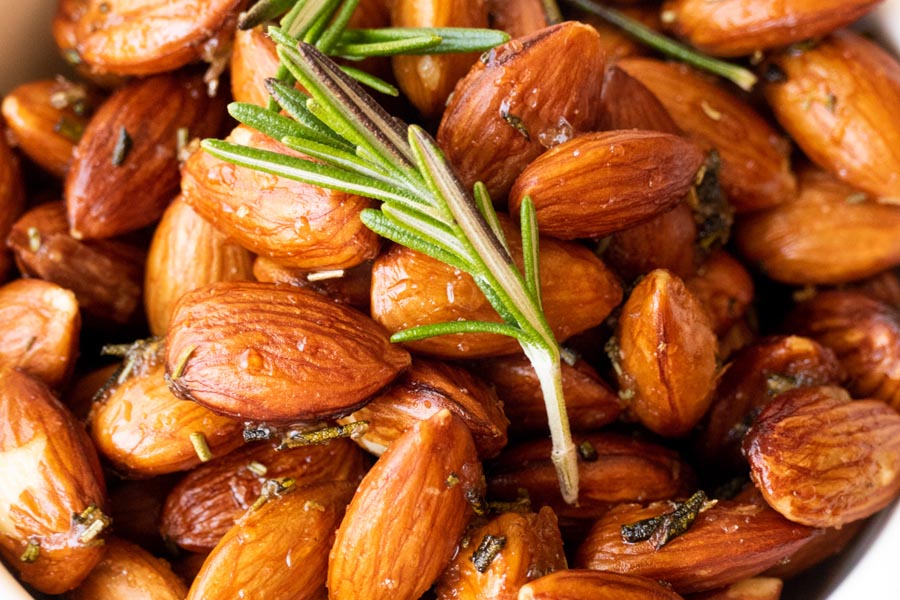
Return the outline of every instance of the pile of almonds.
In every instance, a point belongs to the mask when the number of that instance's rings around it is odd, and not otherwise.
[[[572,361],[563,365],[563,385],[579,457],[581,488],[576,506],[563,503],[552,463],[540,387],[516,340],[491,334],[449,335],[394,345],[389,334],[411,327],[456,320],[501,321],[470,276],[413,250],[381,240],[358,219],[375,201],[224,163],[198,149],[196,138],[219,137],[257,148],[291,152],[278,142],[227,118],[228,99],[264,105],[278,57],[263,28],[235,30],[244,0],[60,0],[52,32],[79,76],[25,83],[2,99],[7,142],[0,143],[0,381],[0,556],[31,590],[72,599],[473,599],[778,600],[784,582],[842,549],[868,518],[900,496],[900,74],[898,60],[848,26],[879,3],[872,0],[668,0],[620,7],[639,20],[716,56],[749,57],[761,78],[759,93],[747,94],[682,64],[665,61],[591,16],[550,25],[540,0],[361,0],[350,26],[455,26],[503,28],[513,39],[487,53],[369,59],[359,65],[403,90],[389,110],[431,128],[465,185],[486,183],[517,261],[522,254],[516,224],[523,197],[532,197],[540,230],[540,276],[545,316]],[[639,541],[622,534],[649,517],[655,528]]]

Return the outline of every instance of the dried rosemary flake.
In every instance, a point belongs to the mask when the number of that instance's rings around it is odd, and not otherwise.
[[[188,361],[193,353],[196,349],[197,345],[189,345],[178,358],[176,362],[176,366],[171,376],[172,380],[180,378],[183,374]]]
[[[53,129],[54,133],[58,133],[73,143],[78,143],[83,135],[84,129],[83,124],[63,116],[54,124]]]
[[[341,269],[336,269],[334,270],[327,270],[309,273],[306,278],[308,282],[315,282],[325,280],[341,278],[345,275],[345,270]]]
[[[261,463],[257,461],[252,461],[247,465],[247,469],[256,475],[262,477],[266,475],[268,470],[266,466]]]
[[[305,431],[290,431],[285,434],[276,450],[283,450],[303,446],[327,443],[329,441],[333,439],[346,437],[353,438],[360,435],[366,431],[368,427],[368,421],[356,421],[343,425],[338,425],[307,432]]]
[[[787,374],[771,373],[766,378],[766,388],[768,396],[774,396],[793,389],[798,386],[799,382],[796,377]]]
[[[296,483],[294,479],[289,477],[278,479],[269,479],[264,482],[260,495],[251,506],[249,510],[254,511],[260,508],[269,501],[276,498],[282,497],[288,493],[292,492],[296,488]]]
[[[474,563],[476,570],[480,573],[486,572],[490,565],[506,544],[506,536],[495,536],[487,533],[480,544],[471,557],[471,561]]]
[[[675,503],[675,508],[670,512],[664,514],[621,526],[620,532],[624,542],[633,543],[648,541],[657,550],[676,537],[686,532],[700,513],[714,505],[715,501],[709,502],[705,493],[700,489],[692,495],[687,501]]]
[[[509,104],[508,100],[504,100],[501,104],[499,111],[500,117],[509,125],[524,137],[526,141],[530,141],[530,135],[528,130],[521,118],[509,112]]]
[[[74,48],[69,48],[62,51],[62,57],[69,65],[76,66],[80,65],[84,62],[79,52]]]
[[[466,491],[465,496],[473,511],[476,515],[481,516],[487,514],[489,510],[489,506],[486,502],[483,496],[474,489],[470,489]]]
[[[517,499],[512,501],[489,501],[487,505],[491,513],[495,514],[512,513],[528,513],[533,512],[529,494],[525,488],[518,488],[517,493]]]
[[[265,424],[248,422],[244,423],[243,438],[246,443],[271,440],[277,435],[276,429]]]
[[[868,196],[865,192],[857,192],[849,195],[845,198],[845,201],[850,204],[856,204],[861,203],[867,200]]]
[[[723,114],[719,111],[711,106],[706,100],[702,100],[700,104],[701,109],[704,113],[708,117],[714,121],[721,121]]]
[[[446,479],[445,483],[448,488],[452,488],[460,483],[460,478],[455,472],[451,472]]]
[[[192,432],[189,437],[194,450],[201,462],[207,462],[213,458],[213,455],[205,435],[201,432]]]
[[[589,441],[585,440],[577,446],[577,451],[580,458],[586,462],[596,462],[598,459],[598,454],[596,450]]]
[[[20,561],[26,563],[34,563],[39,558],[40,552],[40,545],[38,541],[34,539],[30,539],[27,544],[25,549],[20,557]]]
[[[35,227],[29,227],[26,232],[28,240],[29,249],[33,254],[39,251],[42,245],[42,237],[39,230]]]
[[[118,136],[113,150],[112,159],[112,165],[117,167],[123,165],[132,147],[132,140],[125,127],[123,125],[119,130]]]
[[[86,545],[94,543],[103,543],[103,540],[96,540],[97,536],[109,526],[112,522],[111,518],[105,515],[100,508],[92,504],[81,513],[76,513],[72,515],[73,527],[77,535],[77,539],[79,543]]]

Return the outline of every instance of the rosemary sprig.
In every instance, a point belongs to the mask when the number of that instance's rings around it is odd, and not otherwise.
[[[309,43],[299,43],[295,48],[282,43],[277,48],[285,69],[310,93],[304,108],[342,140],[337,142],[331,136],[283,135],[289,128],[289,117],[254,118],[254,109],[239,104],[230,106],[232,116],[317,159],[323,163],[249,148],[218,140],[204,140],[204,149],[222,160],[325,187],[347,191],[383,200],[382,208],[363,211],[362,222],[381,235],[469,273],[500,316],[503,323],[463,321],[421,326],[394,334],[392,341],[409,341],[437,335],[473,332],[499,333],[516,339],[533,365],[541,383],[553,442],[552,459],[557,471],[564,500],[575,503],[578,491],[577,453],[570,434],[562,391],[559,347],[541,309],[539,278],[537,263],[538,239],[532,203],[522,203],[522,226],[525,274],[516,269],[484,186],[477,186],[477,200],[464,188],[432,138],[420,126],[409,126],[390,116],[332,61]],[[298,105],[300,91],[285,93],[284,86],[273,83],[277,101],[284,109]]]

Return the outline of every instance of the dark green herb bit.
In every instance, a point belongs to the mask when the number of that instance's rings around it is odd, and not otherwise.
[[[648,540],[657,549],[688,530],[707,503],[707,495],[701,490],[695,493],[686,502],[677,502],[673,511],[664,514],[621,526],[621,533],[623,540],[627,543],[635,543]]]
[[[524,137],[526,141],[530,141],[530,134],[522,119],[519,117],[510,113],[507,105],[505,103],[500,106],[500,115],[503,120]]]
[[[244,441],[248,443],[253,442],[272,440],[277,434],[277,430],[275,428],[265,424],[255,423],[244,423],[243,437]]]
[[[455,472],[451,472],[445,481],[445,483],[448,488],[452,488],[460,483],[460,478]]]
[[[689,200],[694,213],[694,219],[698,227],[697,245],[703,255],[707,256],[717,249],[725,245],[729,239],[734,213],[734,208],[729,202],[722,189],[719,180],[719,173],[721,166],[721,160],[717,151],[713,150],[708,156],[705,164],[698,175],[698,181]]]
[[[785,83],[788,79],[787,75],[785,72],[780,66],[774,63],[768,63],[763,67],[762,74],[762,79],[768,83]]]
[[[477,571],[480,573],[486,572],[492,562],[503,548],[506,542],[506,536],[495,536],[487,533],[478,547],[472,555],[471,560],[474,564]]]
[[[482,495],[476,489],[468,489],[465,494],[466,499],[472,508],[474,513],[479,516],[487,514],[489,510],[489,506]]]
[[[596,450],[589,441],[586,440],[577,445],[577,449],[579,456],[584,462],[594,462],[598,460],[598,454]]]
[[[83,134],[84,128],[83,124],[66,117],[62,117],[54,124],[53,131],[58,133],[72,142],[75,143],[79,142]]]
[[[73,528],[76,532],[78,541],[82,544],[87,545],[103,544],[103,539],[97,539],[97,536],[109,527],[112,522],[111,518],[104,514],[100,508],[93,504],[80,513],[74,513],[72,516]]]
[[[275,449],[280,450],[310,445],[322,444],[334,439],[357,436],[362,434],[368,428],[368,421],[356,421],[343,425],[338,425],[324,428],[313,431],[304,431],[292,430],[285,433],[280,444]]]
[[[25,549],[20,557],[20,561],[26,563],[32,563],[36,562],[40,554],[40,545],[38,541],[34,539],[30,539],[27,544]]]
[[[117,167],[122,165],[127,157],[132,147],[132,140],[124,126],[121,126],[118,135],[113,151],[112,158],[112,164]]]
[[[276,479],[267,479],[263,484],[260,496],[254,502],[250,507],[250,511],[256,511],[271,500],[282,497],[296,489],[296,481],[290,477]]]
[[[526,488],[518,488],[517,493],[517,498],[512,501],[491,501],[487,502],[490,512],[494,514],[513,513],[528,513],[533,512],[529,494]]]

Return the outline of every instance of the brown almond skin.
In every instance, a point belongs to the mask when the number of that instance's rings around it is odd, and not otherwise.
[[[346,481],[320,483],[294,490],[283,497],[271,500],[258,509],[249,511],[226,534],[209,555],[191,587],[187,600],[230,600],[244,595],[254,598],[290,598],[298,600],[318,600],[325,597],[324,590],[329,549],[335,536],[335,531],[355,490],[354,484]]]
[[[562,539],[555,514],[550,508],[544,507],[537,513],[506,513],[496,517],[467,535],[454,558],[436,584],[436,597],[440,600],[516,600],[521,586],[532,580],[549,573],[563,569],[567,566]],[[503,546],[481,573],[474,564],[473,555],[487,535],[503,538]]]
[[[317,278],[317,272],[309,272],[282,266],[269,259],[257,256],[253,263],[253,275],[257,281],[292,285],[311,289],[336,301],[355,308],[365,313],[369,313],[373,261],[367,261],[355,267],[332,272],[333,277]]]
[[[164,504],[159,528],[163,536],[183,549],[193,552],[209,552],[261,494],[265,480],[292,477],[300,487],[327,481],[348,481],[356,485],[363,477],[367,464],[361,450],[349,440],[337,439],[327,443],[277,451],[272,443],[251,444],[196,468],[186,475],[170,492]],[[251,462],[257,462],[266,468],[265,476],[259,476],[248,468]]]
[[[0,141],[0,242],[5,241],[14,224],[25,208],[24,184],[20,170],[18,157],[8,144],[4,135]],[[5,281],[12,271],[13,261],[13,256],[6,244],[0,243],[0,282]],[[5,133],[6,129],[0,128],[0,132]]]
[[[204,138],[215,135],[224,115],[225,100],[221,97],[209,98],[202,77],[187,74],[161,75],[136,81],[115,92],[99,107],[78,144],[65,181],[65,200],[72,235],[77,238],[107,238],[132,231],[157,221],[177,191],[180,178],[177,150],[179,128],[187,128],[190,137]],[[115,149],[124,129],[131,141],[130,149],[116,166]]]
[[[833,387],[796,389],[783,393],[765,407],[745,436],[743,448],[751,467],[751,476],[770,506],[792,521],[816,527],[837,527],[870,516],[892,502],[900,493],[900,413],[878,400],[852,400],[844,389]]]
[[[40,379],[52,388],[59,388],[67,380],[73,369],[78,352],[78,341],[81,328],[81,319],[77,301],[73,293],[53,283],[35,279],[18,279],[0,287],[0,322],[16,326],[0,328],[0,362],[20,369]]]
[[[5,489],[0,505],[0,556],[19,573],[23,581],[44,593],[58,594],[76,587],[88,574],[102,556],[103,548],[99,539],[85,543],[79,540],[84,532],[82,527],[73,521],[72,515],[81,513],[93,505],[102,510],[106,509],[106,490],[96,453],[83,428],[42,382],[10,367],[0,365],[0,452],[3,456],[2,464],[7,471]],[[20,560],[30,540],[39,545],[39,555],[33,563]]]
[[[461,367],[439,361],[415,358],[410,367],[387,388],[368,403],[348,416],[337,420],[341,425],[363,420],[368,423],[364,431],[353,439],[363,448],[378,457],[403,433],[418,421],[426,419],[445,408],[464,421],[472,434],[480,459],[496,456],[507,443],[507,429],[509,423],[496,393],[484,382]]]
[[[704,309],[679,278],[665,270],[655,270],[642,279],[623,306],[616,333],[619,348],[614,358],[620,367],[617,371],[620,389],[620,397],[624,397],[628,409],[647,428],[661,435],[675,437],[688,433],[704,414],[710,404],[717,374],[716,359],[717,343]]]
[[[839,30],[804,52],[781,52],[768,59],[786,75],[786,82],[766,84],[763,89],[766,98],[779,122],[811,160],[849,184],[875,196],[900,198],[900,127],[891,108],[900,104],[900,63],[877,44],[850,30]]]
[[[680,600],[682,597],[661,583],[647,578],[617,573],[596,571],[583,569],[571,569],[558,571],[540,578],[524,586],[519,592],[518,600],[581,600],[588,597],[594,600]]]
[[[774,577],[752,577],[732,584],[722,589],[688,595],[685,600],[780,600],[783,586],[782,580]]]
[[[179,196],[168,206],[154,232],[147,258],[144,286],[144,306],[151,333],[156,336],[165,336],[174,305],[184,293],[217,281],[241,281],[253,279],[253,257],[248,251],[225,236],[199,215]]]
[[[524,196],[530,196],[533,202],[540,231],[544,234],[562,239],[599,238],[635,225],[672,208],[687,194],[704,159],[703,153],[691,142],[684,138],[660,132],[632,130],[622,130],[585,134],[551,148],[527,166],[515,181],[509,195],[510,214],[517,215]]]
[[[840,528],[825,528],[822,534],[811,540],[794,553],[788,560],[767,570],[763,575],[769,577],[787,580],[799,574],[829,558],[838,554],[848,545],[866,524],[867,520],[860,520],[845,525]],[[763,501],[760,494],[760,501]],[[750,485],[756,490],[755,486]]]
[[[238,13],[244,4],[243,0],[180,0],[160,4],[133,2],[110,3],[99,0],[62,0],[53,22],[53,34],[61,51],[73,53],[88,72],[97,75],[146,75],[171,71],[199,59],[211,60],[230,37]]]
[[[50,202],[33,207],[17,221],[11,230],[7,243],[14,252],[21,271],[24,275],[50,281],[73,292],[82,311],[101,323],[125,324],[134,322],[140,315],[140,310],[145,254],[143,250],[118,240],[78,240],[70,235],[63,202]]]
[[[487,6],[490,28],[502,30],[509,34],[511,38],[517,38],[527,36],[550,25],[547,18],[542,0],[487,0]]]
[[[158,556],[164,555],[172,548],[162,536],[160,530],[160,520],[166,498],[179,478],[177,474],[143,479],[125,479],[115,482],[109,491],[110,503],[116,536],[136,544]]]
[[[518,354],[478,361],[474,366],[476,372],[494,387],[503,405],[503,409],[510,421],[510,434],[517,435],[544,433],[548,426],[546,410],[538,379],[532,365],[524,355]],[[574,366],[560,362],[563,391],[570,428],[574,431],[591,431],[615,421],[624,409],[617,395],[584,360],[578,360]]]
[[[740,503],[720,500],[717,504],[699,515],[688,531],[656,550],[649,541],[630,544],[622,540],[620,529],[622,525],[662,514],[671,510],[670,503],[657,502],[646,507],[624,504],[609,512],[596,523],[577,552],[574,564],[578,567],[636,575],[667,582],[676,593],[685,594],[719,588],[756,575],[786,558],[822,531],[788,521],[766,505]]]
[[[400,246],[394,246],[376,259],[373,269],[371,308],[373,318],[392,332],[420,325],[467,319],[499,322],[500,318],[470,276],[423,254]],[[539,266],[544,314],[558,340],[564,340],[601,323],[621,300],[622,288],[617,278],[591,251],[578,244],[541,236]],[[466,333],[433,337],[403,345],[420,352],[443,358],[477,358],[516,353],[521,348],[514,339],[493,334],[470,334]],[[510,219],[501,214],[500,218],[514,261],[521,261],[521,239]]]
[[[667,269],[685,280],[695,274],[700,257],[696,249],[696,243],[698,231],[692,208],[685,202],[680,202],[673,208],[637,225],[612,234],[609,238],[609,243],[603,254],[603,259],[621,275],[625,281],[631,281],[657,268]]]
[[[744,258],[774,280],[796,285],[830,285],[852,282],[875,274],[900,263],[900,250],[895,242],[900,232],[900,207],[881,203],[825,172],[815,168],[808,168],[800,171],[798,196],[776,207],[738,219],[734,230],[737,247]]]
[[[84,582],[66,595],[66,600],[120,600],[126,598],[130,600],[183,600],[188,590],[184,583],[172,570],[171,566],[164,560],[154,556],[139,546],[123,540],[114,538],[107,541],[102,558]]]
[[[833,351],[848,377],[845,387],[857,398],[877,398],[900,410],[900,313],[898,309],[853,291],[828,291],[817,294],[814,298],[800,304],[788,318],[788,325],[793,331],[810,337]]]
[[[827,0],[823,2],[807,0],[729,0],[722,2],[709,2],[705,0],[668,0],[661,9],[667,17],[666,26],[673,32],[703,52],[718,56],[741,56],[764,50],[783,47],[812,38],[817,38],[856,21],[879,4],[878,0]]]
[[[893,306],[900,306],[900,275],[894,270],[890,270],[882,272],[871,277],[857,282],[850,286],[850,289],[860,292],[874,299]]]
[[[405,598],[417,598],[428,589],[450,561],[471,514],[470,498],[479,498],[483,493],[483,475],[472,438],[463,422],[445,409],[426,420],[418,423],[397,440],[379,459],[363,480],[354,496],[338,531],[329,558],[327,584],[331,600],[371,600]]]
[[[618,130],[635,129],[661,132],[681,136],[681,131],[663,105],[645,85],[615,64],[606,69],[601,96],[602,112],[599,125],[602,130]]]
[[[362,224],[359,215],[362,210],[373,206],[372,200],[342,192],[334,191],[224,162],[198,150],[187,160],[183,169],[182,192],[187,202],[204,218],[250,251],[274,260],[282,265],[312,271],[352,267],[376,256],[380,247],[378,236]],[[255,148],[300,156],[279,143],[245,126],[237,126],[226,139],[231,142]]]
[[[720,182],[728,198],[739,214],[773,206],[795,196],[796,183],[789,162],[790,146],[782,136],[746,102],[687,66],[646,58],[627,58],[619,61],[617,65],[650,89],[667,110],[677,126],[706,152],[716,148],[722,159]]]
[[[592,130],[596,127],[603,69],[603,58],[597,31],[586,25],[569,21],[543,29],[495,48],[478,61],[458,85],[443,115],[436,140],[468,189],[478,181],[484,182],[493,200],[501,203],[521,170],[558,139],[568,138],[575,132]],[[517,129],[503,118],[510,119],[522,125]]]
[[[263,25],[251,29],[235,31],[230,63],[230,79],[233,101],[263,106],[267,106],[270,97],[265,87],[265,79],[276,75],[279,63],[274,41],[266,35]]]
[[[369,396],[387,384],[410,365],[410,356],[404,349],[391,343],[382,327],[363,314],[332,301],[312,291],[257,282],[218,282],[185,294],[176,306],[170,325],[166,345],[166,371],[172,391],[181,398],[194,400],[220,413],[245,419],[265,421],[310,421],[349,413],[367,401]]]
[[[754,284],[750,274],[739,261],[723,250],[719,250],[710,255],[698,269],[696,274],[684,281],[687,288],[705,309],[711,325],[717,335],[723,334],[744,316],[754,297]]]

